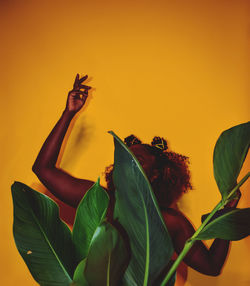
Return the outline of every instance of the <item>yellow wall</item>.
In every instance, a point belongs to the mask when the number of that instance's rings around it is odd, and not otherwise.
[[[245,0],[197,0],[161,1],[131,0],[123,1],[101,0],[83,1],[78,0],[10,1],[0,1],[1,48],[1,152],[1,190],[2,194],[1,215],[1,285],[36,285],[15,247],[12,232],[13,211],[10,186],[15,179],[40,189],[38,180],[32,172],[31,167],[43,142],[63,111],[68,93],[77,73],[90,75],[90,83],[94,88],[87,107],[76,122],[64,153],[62,167],[78,177],[96,180],[113,158],[113,141],[107,130],[113,130],[122,138],[133,133],[148,143],[156,134],[166,137],[174,151],[190,156],[193,185],[195,189],[180,202],[180,207],[197,227],[202,214],[210,211],[220,198],[212,174],[212,153],[214,145],[221,131],[248,120],[249,102],[249,37],[249,1]],[[250,285],[249,260],[250,238],[232,244],[231,252],[221,277],[211,278],[190,270],[187,285]],[[250,207],[250,193],[244,192],[249,186],[244,187],[240,207]]]

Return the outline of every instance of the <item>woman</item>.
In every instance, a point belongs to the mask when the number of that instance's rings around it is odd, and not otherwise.
[[[166,142],[163,140],[159,142],[159,138],[155,138],[153,145],[142,144],[134,137],[130,137],[127,144],[141,164],[152,185],[160,206],[162,214],[171,237],[176,254],[180,253],[184,246],[186,240],[192,236],[195,230],[190,222],[181,212],[169,207],[170,202],[176,201],[182,193],[191,187],[189,173],[187,167],[187,158],[183,156],[173,153],[163,154],[164,150],[157,150],[159,143],[163,146],[159,149],[166,149]],[[73,177],[61,169],[56,166],[58,155],[65,135],[72,119],[75,115],[84,105],[88,95],[89,86],[82,84],[87,78],[87,75],[81,78],[78,73],[74,83],[73,90],[69,91],[66,107],[61,117],[53,129],[44,143],[32,168],[34,172],[45,186],[58,198],[64,202],[76,208],[87,190],[95,183],[92,181]],[[197,241],[183,260],[187,265],[204,274],[215,276],[220,274],[228,252],[230,242],[222,239],[215,239],[209,250],[201,241]],[[106,173],[106,177],[108,182],[108,192],[113,203],[114,198],[112,190],[112,179],[111,181],[112,168],[108,168]],[[236,207],[238,200],[236,200],[227,205],[231,207]],[[112,212],[109,211],[109,215],[108,219],[112,222]],[[131,140],[138,144],[130,144]],[[112,210],[112,203],[109,210]]]

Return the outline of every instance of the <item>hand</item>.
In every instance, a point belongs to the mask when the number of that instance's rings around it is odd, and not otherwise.
[[[232,200],[231,200],[223,207],[226,208],[236,208],[237,205],[241,197],[241,193],[239,189],[235,192],[235,193]]]
[[[88,76],[87,75],[83,76],[85,77],[79,78],[79,74],[77,74],[75,80],[73,87],[73,88],[68,94],[67,102],[66,106],[66,110],[70,112],[71,113],[77,113],[83,106],[88,96],[88,90],[92,87],[85,85],[81,84],[82,82],[86,80]],[[80,90],[83,89],[85,90]]]

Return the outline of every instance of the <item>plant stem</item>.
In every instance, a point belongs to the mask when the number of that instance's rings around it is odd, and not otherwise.
[[[196,240],[190,241],[192,240],[187,240],[182,251],[177,258],[171,267],[165,278],[161,284],[160,286],[163,286],[167,284],[167,283],[170,279],[176,270],[182,260],[183,260],[187,253],[190,249],[195,241]]]
[[[250,172],[248,172],[240,181],[232,190],[228,195],[226,198],[225,203],[226,204],[228,199],[230,199],[230,198],[245,181],[249,178],[250,174]]]
[[[216,206],[193,235],[190,239],[187,240],[185,244],[183,249],[170,269],[160,286],[164,286],[169,280],[176,270],[180,263],[184,258],[196,240],[197,239],[195,239],[198,235],[203,229],[217,211],[225,205],[227,201],[248,178],[250,176],[250,172],[248,172],[243,178],[232,190],[227,197],[226,200],[221,200]]]
[[[221,200],[215,207],[213,210],[207,217],[203,222],[201,225],[196,231],[190,239],[191,240],[195,240],[195,239],[198,235],[203,229],[213,216],[223,205],[223,203]]]

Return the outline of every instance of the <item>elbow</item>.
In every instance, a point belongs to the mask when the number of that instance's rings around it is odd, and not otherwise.
[[[209,270],[204,271],[196,270],[199,272],[205,275],[211,276],[214,277],[219,276],[221,273],[221,271],[219,271],[211,269],[212,270],[207,271]]]
[[[48,176],[54,168],[49,167],[39,164],[34,163],[32,167],[32,170],[35,175],[36,175],[39,180],[43,182]]]
[[[39,167],[35,162],[32,167],[33,174],[34,172],[37,176],[39,173],[40,168]]]
[[[207,274],[210,276],[214,276],[215,277],[220,275],[222,271],[222,268],[215,268],[211,269],[210,273]]]
[[[34,164],[33,163],[32,169],[33,173],[37,174],[38,170],[37,166]]]
[[[47,168],[43,166],[42,166],[39,164],[34,163],[32,167],[33,174],[34,172],[39,179],[40,177],[44,172],[44,170]]]
[[[222,267],[217,267],[213,265],[207,265],[206,267],[202,269],[201,268],[197,269],[199,268],[194,268],[194,269],[203,274],[206,275],[215,277],[220,275],[222,271]]]
[[[55,167],[55,165],[50,162],[46,160],[41,160],[37,158],[32,167],[32,171],[38,176],[45,171],[49,169],[54,169]]]
[[[32,167],[32,170],[33,172],[39,180],[41,182],[44,184],[47,173],[47,170],[41,166],[36,164],[35,163]]]
[[[210,276],[211,276],[215,277],[220,275],[221,273],[221,271],[215,271],[211,273]]]

